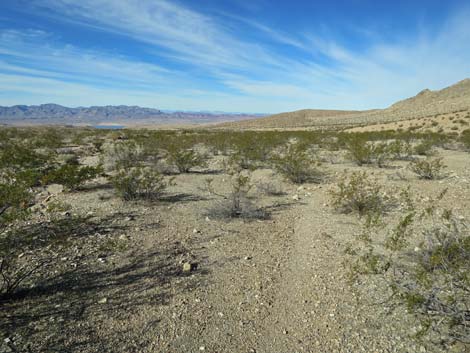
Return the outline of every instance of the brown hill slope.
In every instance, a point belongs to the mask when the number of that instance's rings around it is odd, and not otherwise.
[[[452,86],[436,91],[425,90],[413,97],[398,102],[386,109],[381,109],[362,111],[316,110],[302,110],[278,114],[263,118],[221,124],[214,126],[218,128],[253,129],[302,129],[309,128],[313,129],[338,127],[339,128],[389,123],[406,120],[417,119],[436,116],[457,112],[463,112],[470,111],[470,79],[465,79]]]

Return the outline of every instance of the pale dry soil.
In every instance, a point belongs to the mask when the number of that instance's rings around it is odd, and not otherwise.
[[[459,134],[470,128],[470,110],[452,113],[440,114],[418,118],[387,123],[381,123],[373,124],[361,127],[357,127],[349,129],[346,131],[355,132],[397,130],[401,129],[405,131],[422,132],[431,132],[438,133],[436,132],[451,134],[449,133]]]
[[[107,234],[96,233],[95,237],[108,237],[115,248],[88,252],[80,249],[66,258],[60,258],[68,275],[60,278],[60,285],[4,305],[0,315],[2,335],[10,341],[3,344],[1,351],[36,352],[274,352],[440,352],[427,342],[418,342],[411,337],[418,324],[403,310],[387,311],[383,309],[384,289],[378,281],[370,280],[355,290],[348,283],[348,269],[343,251],[359,230],[359,222],[355,216],[338,214],[329,205],[328,190],[343,170],[362,169],[373,173],[389,187],[411,187],[427,195],[434,195],[449,186],[449,193],[444,202],[460,214],[470,217],[470,154],[444,150],[445,163],[449,166],[448,177],[440,181],[420,181],[405,169],[406,162],[394,162],[392,168],[355,167],[346,162],[325,165],[330,179],[321,185],[308,184],[300,188],[282,181],[286,195],[274,197],[252,193],[272,212],[269,220],[218,220],[206,215],[206,210],[218,200],[202,188],[207,174],[195,173],[179,176],[164,200],[157,203],[126,203],[116,198],[110,188],[101,187],[74,193],[64,193],[54,196],[72,204],[74,213],[87,213],[99,221],[111,215],[113,231]],[[254,172],[253,181],[279,179],[269,169]],[[215,187],[222,192],[227,191],[227,175],[213,174]],[[197,264],[197,269],[189,274],[182,271],[182,264],[188,261]],[[464,347],[455,347],[454,352],[464,351]]]

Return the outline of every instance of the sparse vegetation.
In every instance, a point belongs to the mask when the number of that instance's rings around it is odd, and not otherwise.
[[[410,163],[410,169],[421,179],[430,180],[437,179],[443,176],[443,171],[446,166],[444,164],[441,158],[427,158],[425,159],[417,159],[411,162]]]
[[[411,197],[414,191],[430,192],[434,184],[420,180],[443,177],[444,160],[458,177],[451,184],[454,199],[463,189],[467,170],[456,162],[467,161],[468,154],[458,152],[458,158],[448,158],[458,148],[470,149],[467,130],[458,135],[408,131],[408,122],[402,131],[387,130],[351,132],[337,130],[319,131],[283,131],[157,130],[95,131],[91,129],[59,129],[51,135],[42,130],[0,128],[0,285],[2,308],[2,325],[42,351],[64,347],[60,337],[64,312],[79,312],[78,318],[66,316],[71,323],[78,321],[84,325],[74,329],[84,336],[91,329],[125,319],[124,330],[141,321],[143,326],[125,338],[147,331],[149,305],[157,311],[163,327],[181,313],[173,303],[187,303],[190,312],[193,299],[205,296],[217,306],[227,303],[216,299],[212,290],[233,285],[237,288],[254,285],[264,295],[275,297],[271,289],[281,286],[279,279],[298,275],[283,268],[311,255],[312,266],[305,266],[307,279],[319,274],[314,284],[294,278],[306,292],[332,299],[331,291],[338,289],[337,297],[353,306],[356,299],[345,297],[339,289],[344,284],[333,280],[318,293],[311,289],[333,278],[343,278],[346,271],[337,265],[345,257],[350,258],[356,286],[364,289],[364,295],[355,297],[369,309],[356,311],[360,319],[375,323],[381,309],[404,307],[421,321],[419,334],[441,341],[437,343],[468,340],[468,297],[468,229],[463,219],[448,212],[434,210],[435,199],[420,205]],[[397,311],[392,320],[407,333],[410,316],[402,319],[403,311]],[[414,347],[405,334],[396,332],[405,348]],[[239,293],[217,292],[228,296],[227,302],[240,301]],[[420,158],[415,154],[427,154],[430,149],[444,158]],[[205,275],[216,276],[217,287],[202,280]],[[328,316],[332,325],[337,323],[321,306],[312,309]],[[29,322],[10,319],[28,316],[35,322],[34,330]],[[368,305],[377,297],[390,299],[380,305]],[[351,241],[347,256],[338,251]],[[148,336],[138,342],[138,349],[146,346]],[[455,206],[468,216],[464,202]],[[355,232],[358,223],[365,225],[360,233]],[[344,215],[328,211],[328,204]],[[384,168],[357,168],[365,164]],[[165,306],[167,295],[176,296]],[[117,198],[127,201],[162,201],[158,202],[121,202]],[[129,306],[137,316],[127,316]],[[127,351],[135,350],[137,346],[125,345]],[[349,169],[331,185],[344,168]],[[201,315],[207,315],[205,307],[200,305]],[[372,325],[367,339],[375,335]],[[115,332],[107,331],[108,337],[117,337]],[[409,177],[412,169],[420,178]],[[64,308],[51,308],[58,301]],[[316,239],[315,247],[304,247]],[[24,350],[16,337],[14,344]],[[292,185],[321,182],[319,185]],[[407,183],[410,188],[397,193]]]
[[[42,177],[42,184],[48,184],[55,183],[60,184],[64,186],[70,190],[75,191],[82,186],[85,182],[93,179],[97,177],[102,171],[101,167],[82,166],[75,164],[66,164],[56,169],[52,170]]]
[[[206,179],[206,185],[208,192],[221,198],[218,202],[209,208],[208,208],[206,213],[208,217],[227,219],[233,218],[254,219],[266,219],[269,215],[266,211],[256,205],[249,196],[249,192],[253,187],[250,174],[248,171],[244,171],[241,167],[234,166],[230,174],[230,192],[227,194],[222,194],[215,191],[212,184],[213,179]]]
[[[101,159],[101,163],[106,171],[111,171],[131,168],[142,163],[145,159],[144,149],[138,144],[133,141],[121,141],[117,142],[109,142],[102,145],[103,154],[100,155]]]
[[[469,295],[470,286],[468,275],[470,268],[468,226],[461,219],[448,210],[440,209],[435,205],[445,196],[445,190],[437,198],[417,201],[408,197],[406,212],[400,216],[396,224],[389,228],[385,227],[382,221],[364,224],[363,233],[359,238],[363,242],[353,251],[349,250],[356,262],[351,268],[355,276],[380,275],[390,288],[390,298],[386,303],[391,306],[395,305],[404,306],[421,321],[421,328],[416,334],[417,338],[426,337],[442,348],[457,341],[465,343],[470,343]],[[379,240],[384,235],[385,241],[382,246]]]
[[[171,164],[175,165],[179,173],[188,173],[192,168],[199,167],[204,167],[208,164],[206,164],[207,157],[197,152],[193,149],[180,149],[176,146],[172,146],[168,151],[168,159]]]
[[[368,176],[366,172],[356,172],[349,175],[345,175],[341,177],[335,188],[330,191],[332,206],[339,211],[343,213],[356,213],[360,216],[382,214],[391,206],[390,198],[383,190],[382,186],[374,179]]]
[[[112,179],[112,183],[117,193],[123,200],[130,201],[141,199],[148,200],[157,200],[160,198],[167,187],[173,184],[172,178],[167,181],[163,175],[156,171],[145,167],[134,167],[127,170],[120,170]]]
[[[316,183],[321,182],[324,174],[318,168],[318,162],[311,157],[308,150],[305,145],[299,144],[291,144],[280,153],[272,157],[274,168],[292,182],[299,184],[306,182],[314,182]]]

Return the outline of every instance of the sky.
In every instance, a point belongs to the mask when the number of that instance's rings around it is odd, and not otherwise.
[[[0,105],[55,103],[71,107],[97,105],[135,105],[171,110],[212,111],[259,113],[274,113],[308,108],[356,110],[387,107],[396,101],[416,94],[423,89],[441,89],[470,76],[470,2],[462,0],[396,0],[390,1],[362,0],[125,0],[0,0]]]

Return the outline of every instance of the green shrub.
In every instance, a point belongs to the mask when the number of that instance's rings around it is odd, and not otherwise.
[[[366,164],[371,164],[375,163],[379,167],[384,167],[389,159],[390,159],[391,153],[389,144],[386,142],[377,142],[367,141],[363,136],[357,135],[350,136],[346,145],[346,150],[347,150],[349,159],[351,160],[359,166]]]
[[[446,167],[442,161],[442,158],[428,158],[423,160],[417,159],[411,162],[410,163],[410,169],[421,179],[431,180],[441,178],[443,175],[443,169]]]
[[[46,155],[36,152],[33,148],[19,144],[7,144],[0,149],[0,169],[7,169],[15,171],[19,171],[27,169],[37,169],[45,166],[51,158],[51,156]]]
[[[130,201],[139,199],[150,200],[156,200],[160,198],[167,187],[173,185],[173,178],[167,181],[163,175],[156,171],[149,168],[139,167],[134,167],[134,168],[119,171],[111,180],[114,187],[117,193],[123,200]]]
[[[391,159],[396,160],[409,160],[412,156],[413,151],[412,146],[409,140],[402,140],[398,139],[393,141],[388,145],[388,150],[391,156]]]
[[[468,129],[463,131],[460,137],[460,142],[465,146],[463,147],[467,150],[470,150],[470,129]]]
[[[346,151],[347,149],[349,159],[358,165],[361,166],[365,164],[371,164],[373,157],[373,148],[371,144],[366,140],[358,136],[354,135],[347,140],[346,146]]]
[[[223,219],[230,218],[257,219],[265,219],[269,217],[269,213],[259,207],[249,198],[248,194],[252,188],[251,177],[249,173],[243,170],[238,170],[231,173],[230,185],[231,189],[229,193],[225,195],[216,192],[212,186],[212,179],[207,179],[206,182],[208,191],[213,195],[221,197],[221,200],[211,207],[206,210],[206,215],[210,217]]]
[[[82,166],[74,164],[66,164],[51,171],[42,178],[43,184],[48,184],[55,183],[60,184],[64,186],[70,190],[76,190],[83,185],[86,181],[91,180],[97,177],[102,172],[102,168],[100,167]]]
[[[188,173],[192,168],[197,167],[205,167],[207,164],[207,157],[191,149],[184,150],[177,147],[173,147],[168,150],[168,161],[175,166],[180,173]]]
[[[391,205],[391,199],[383,192],[382,187],[377,180],[372,179],[364,172],[354,172],[349,177],[346,175],[341,178],[335,188],[330,191],[332,206],[342,213],[356,213],[360,216],[380,214],[384,213]]]
[[[427,336],[427,342],[436,344],[440,351],[448,351],[450,345],[460,342],[464,346],[470,344],[470,235],[463,219],[454,215],[448,210],[439,210],[436,204],[445,194],[441,193],[437,199],[431,199],[422,206],[413,203],[392,228],[384,228],[382,223],[378,222],[374,225],[365,224],[364,232],[373,236],[360,236],[363,242],[348,251],[356,262],[350,267],[353,271],[353,276],[357,277],[370,274],[379,275],[389,287],[391,296],[382,302],[391,307],[404,306],[421,322],[421,329],[416,335],[417,339]],[[380,240],[385,235],[385,242]]]
[[[272,161],[275,169],[292,182],[298,184],[306,182],[321,182],[324,174],[317,169],[318,163],[310,156],[308,151],[305,146],[298,144],[290,144],[283,152],[272,157]]]
[[[106,171],[111,171],[135,167],[141,164],[146,158],[143,147],[135,142],[131,141],[120,141],[112,143],[106,143],[102,145],[103,152],[101,156],[101,163]]]
[[[417,155],[426,156],[430,156],[434,154],[435,152],[435,146],[436,142],[432,140],[428,139],[424,140],[423,140],[418,144],[414,147],[414,151]]]
[[[8,173],[7,174],[0,175],[0,234],[2,230],[2,225],[7,224],[22,215],[27,209],[32,198],[31,192],[29,188],[28,180],[23,180]]]

